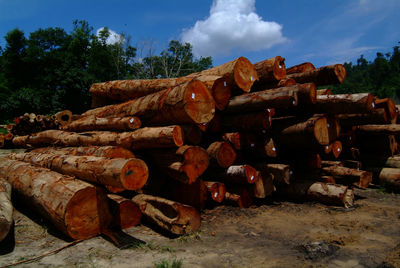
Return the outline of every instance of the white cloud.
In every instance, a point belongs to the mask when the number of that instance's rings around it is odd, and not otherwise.
[[[184,30],[181,37],[183,42],[187,42],[192,44],[194,54],[202,56],[214,56],[220,54],[226,55],[235,49],[241,49],[249,51],[255,51],[264,50],[287,40],[282,34],[282,26],[275,22],[264,21],[259,15],[255,13],[255,0],[214,0],[210,10],[210,16],[204,20],[197,21],[192,28]]]
[[[106,44],[111,45],[116,43],[120,43],[124,42],[124,38],[123,36],[118,34],[114,31],[110,29],[108,29],[109,33],[109,36],[106,41]],[[99,36],[100,32],[105,29],[104,28],[103,26],[96,31],[96,35]]]

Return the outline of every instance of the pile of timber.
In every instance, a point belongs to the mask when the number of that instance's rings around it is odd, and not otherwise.
[[[39,213],[53,221],[59,229],[74,239],[81,239],[108,232],[111,227],[127,228],[139,223],[142,216],[146,222],[177,235],[196,231],[200,226],[200,211],[207,206],[227,204],[248,208],[255,200],[266,200],[274,197],[316,201],[329,205],[351,207],[354,203],[354,187],[364,189],[373,183],[383,183],[396,190],[400,182],[400,160],[397,143],[400,131],[400,125],[396,125],[398,110],[391,99],[379,99],[368,93],[350,94],[333,94],[326,86],[343,82],[346,76],[345,68],[339,64],[316,68],[309,62],[286,69],[283,57],[277,57],[253,64],[243,57],[207,70],[178,78],[143,80],[121,80],[93,84],[90,90],[93,100],[91,109],[58,128],[16,135],[13,139],[14,146],[28,149],[27,153],[11,154],[0,162],[0,176],[11,184],[17,196],[29,202]]]

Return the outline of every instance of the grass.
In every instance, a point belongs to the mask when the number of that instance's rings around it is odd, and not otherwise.
[[[147,251],[154,250],[158,251],[162,253],[166,252],[170,252],[171,253],[175,251],[173,248],[168,245],[162,246],[153,244],[152,242],[150,242],[146,243],[134,244],[129,248],[132,249],[141,249]]]
[[[201,240],[200,231],[198,231],[191,234],[188,234],[180,236],[180,237],[176,239],[181,242],[187,242],[195,240]]]
[[[168,259],[164,259],[159,262],[155,263],[154,262],[154,267],[157,268],[181,268],[183,263],[183,260],[179,259],[181,260],[174,259],[172,261],[171,259],[167,260]]]

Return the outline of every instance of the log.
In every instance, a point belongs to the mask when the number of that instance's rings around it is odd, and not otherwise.
[[[274,175],[261,167],[262,168],[258,168],[262,165],[257,165],[258,170],[259,174],[258,178],[253,185],[252,193],[254,198],[264,198],[271,195],[275,190],[274,181]]]
[[[345,128],[350,128],[354,126],[361,125],[378,124],[380,125],[385,124],[389,124],[390,122],[387,115],[386,111],[383,109],[375,109],[369,113],[359,114],[338,114],[337,117],[341,126]]]
[[[113,217],[112,224],[116,227],[123,229],[130,228],[130,227],[138,225],[142,216],[142,212],[138,205],[137,205],[130,200],[118,195],[112,194],[108,194],[107,197],[108,197],[111,214]]]
[[[55,114],[56,121],[60,126],[64,126],[69,124],[72,120],[72,112],[68,110],[63,110],[65,111],[61,111]]]
[[[384,156],[392,156],[396,154],[397,150],[397,143],[394,135],[388,135],[374,134],[359,132],[358,131],[357,136],[358,145],[361,153],[373,153],[378,154]]]
[[[297,171],[301,171],[301,172],[313,170],[318,169],[320,169],[322,165],[322,161],[320,156],[318,153],[308,152],[293,152],[288,151],[290,152],[282,152],[282,154],[287,160],[290,164],[291,167]]]
[[[180,181],[180,182],[188,184],[194,183],[197,179],[207,168],[209,164],[209,157],[207,151],[202,148],[198,146],[190,146],[186,145],[173,150],[156,150],[145,152],[156,163],[159,168],[170,176],[170,177]]]
[[[13,206],[11,200],[11,186],[1,175],[0,180],[0,243],[7,236],[11,229],[13,224]]]
[[[69,132],[57,130],[48,130],[27,136],[18,136],[13,139],[13,145],[20,147],[26,147],[29,145],[35,147],[39,147],[52,145],[67,146],[89,146],[93,145],[100,146],[120,146],[129,149],[136,150],[156,148],[167,148],[183,146],[184,138],[182,130],[179,126],[168,126],[166,127],[153,127],[141,128],[131,132],[124,132],[120,133],[103,131],[96,131],[80,133]]]
[[[380,167],[400,168],[400,155],[397,155],[389,157],[380,155],[372,154],[362,154],[361,156],[362,162],[365,166]]]
[[[321,162],[321,166],[323,167],[336,166],[342,166],[343,168],[344,164],[342,161],[340,161],[326,160],[322,160]]]
[[[207,123],[213,118],[215,110],[215,103],[205,84],[198,80],[194,79],[186,83],[181,84],[173,88],[161,91],[116,105],[111,105],[86,111],[83,116],[109,117],[114,116],[138,116],[144,125],[164,125],[194,123]]]
[[[94,116],[87,116],[74,121],[60,129],[77,132],[106,130],[111,131],[128,131],[137,129],[141,127],[141,122],[139,118],[134,116],[126,117],[111,117],[101,118]]]
[[[273,126],[274,126],[271,130],[273,134],[273,139],[278,145],[278,149],[285,148],[303,148],[318,145],[328,145],[330,141],[329,136],[329,132],[327,119],[325,116],[317,115],[319,116],[314,116],[308,119],[303,119],[295,117],[281,118],[273,118]]]
[[[400,124],[390,124],[388,125],[361,125],[356,127],[357,132],[362,133],[371,134],[375,134],[394,135],[399,135],[400,133]]]
[[[226,192],[226,188],[224,183],[218,182],[216,182],[204,181],[204,183],[207,188],[208,192],[209,192],[212,199],[213,200],[218,203],[220,203],[224,200]]]
[[[264,164],[264,165],[257,166],[260,170],[262,177],[267,177],[267,178],[272,175],[272,177],[275,183],[280,184],[290,184],[292,171],[291,170],[289,165],[283,164]]]
[[[245,189],[240,189],[242,190],[235,190],[235,192],[226,192],[225,195],[224,203],[227,203],[231,205],[237,206],[241,208],[245,208],[249,207],[252,203],[253,201],[249,192]]]
[[[217,165],[223,168],[227,168],[232,165],[235,161],[236,157],[236,153],[235,151],[229,143],[225,142],[218,141],[210,144],[207,149],[207,152],[209,156],[210,160],[210,164]]]
[[[220,119],[220,122],[215,122],[216,124],[220,124],[221,131],[259,131],[268,130],[271,126],[273,116],[275,112],[273,108],[270,109],[265,109],[265,111],[249,113],[237,114],[227,115],[223,115],[220,117],[216,117],[216,120]]]
[[[311,71],[316,69],[314,65],[313,64],[309,62],[305,62],[291,67],[286,69],[286,74],[288,75],[296,73],[301,73]]]
[[[249,112],[264,111],[268,108],[286,108],[296,106],[298,102],[298,91],[301,86],[293,86],[275,89],[271,90],[267,90],[251,93],[241,95],[231,98],[228,105],[223,112],[230,113],[240,113]]]
[[[182,125],[180,126],[182,130],[183,131],[185,144],[193,145],[197,145],[201,143],[203,136],[203,132],[198,125]]]
[[[10,159],[27,162],[33,165],[48,168],[52,170],[66,175],[75,176],[83,180],[100,184],[124,188],[130,190],[137,190],[142,188],[147,181],[149,172],[147,166],[144,161],[135,158],[127,159],[117,158],[111,159],[103,157],[62,155],[39,153],[20,153],[18,154],[11,154],[8,156]]]
[[[380,183],[384,185],[387,189],[397,193],[400,192],[400,169],[398,168],[382,168],[380,172],[379,173],[379,179]]]
[[[317,96],[320,95],[332,95],[332,93],[330,89],[326,88],[324,89],[320,89],[316,91]]]
[[[192,207],[162,198],[143,194],[139,194],[132,198],[132,201],[140,207],[145,218],[152,222],[161,228],[173,234],[179,235],[192,233],[196,231],[200,228],[201,220],[200,214]]]
[[[69,176],[63,175],[44,168],[35,167],[27,163],[3,158],[0,162],[0,177],[7,179],[13,188],[13,192],[28,206],[32,207],[40,214],[48,219],[61,231],[73,239],[87,239],[103,232],[108,227],[111,220],[111,216],[107,204],[106,195],[101,189],[92,185]]]
[[[203,210],[205,206],[207,200],[208,194],[207,188],[203,180],[199,179],[191,184],[183,183],[182,182],[173,180],[168,182],[163,189],[162,196],[168,199],[193,207],[199,211]]]
[[[346,70],[342,64],[336,64],[334,65],[324,66],[317,69],[299,73],[294,73],[287,75],[288,78],[292,78],[298,83],[307,83],[312,82],[316,84],[316,86],[322,86],[335,84],[339,84],[343,83],[343,82],[346,77]]]
[[[195,77],[201,75],[214,75],[221,76],[226,78],[229,86],[234,90],[234,89],[238,88],[245,92],[249,92],[254,82],[259,79],[256,71],[254,67],[249,60],[243,57],[241,57],[234,60],[218,66],[196,73],[189,75],[189,77]]]
[[[260,85],[271,82],[272,81],[277,81],[285,78],[286,76],[286,71],[285,62],[284,64],[285,59],[280,56],[276,56],[276,57],[259,62],[255,63],[254,66],[255,69],[259,78],[259,79],[254,85],[253,89],[258,87],[258,85]]]
[[[227,78],[226,77],[202,75],[195,78],[206,84],[215,102],[215,107],[219,110],[224,110],[225,108],[228,104],[231,97],[231,87]]]
[[[105,157],[110,158],[135,158],[135,155],[129,150],[122,147],[112,146],[91,146],[87,147],[48,147],[38,148],[30,151],[36,153],[59,154],[64,155],[87,156]]]
[[[373,96],[369,93],[359,93],[355,94],[345,94],[323,95],[317,95],[316,103],[313,108],[314,112],[320,113],[333,114],[351,114],[370,113],[374,108]]]
[[[227,170],[224,172],[223,176],[224,180],[228,183],[239,184],[253,184],[258,179],[260,175],[258,171],[253,167],[249,165],[245,164],[243,165],[233,165],[229,166]]]
[[[392,120],[397,118],[397,111],[396,106],[394,102],[391,98],[387,98],[381,99],[375,98],[375,101],[374,99],[376,109],[380,109],[380,108],[385,110],[387,114],[389,119]]]
[[[295,80],[293,79],[288,78],[284,78],[284,79],[273,81],[266,83],[259,83],[259,84],[260,89],[266,90],[267,89],[273,89],[283,87],[287,87],[292,86],[297,84]],[[257,90],[253,84],[253,91],[255,91]]]
[[[372,173],[366,171],[348,168],[344,167],[336,166],[330,166],[328,167],[323,167],[322,170],[323,173],[334,177],[336,181],[342,184],[348,184],[346,185],[352,184],[364,189],[368,187],[368,186],[372,181]]]
[[[360,161],[352,160],[343,160],[343,164],[345,168],[346,167],[356,169],[362,169],[362,163]]]

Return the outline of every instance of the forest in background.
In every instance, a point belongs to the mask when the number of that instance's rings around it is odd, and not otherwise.
[[[96,35],[92,28],[86,21],[73,21],[73,29],[69,33],[60,27],[39,29],[31,33],[26,37],[24,32],[18,29],[13,29],[5,35],[6,46],[0,49],[0,122],[4,123],[9,122],[15,117],[28,112],[33,112],[37,114],[50,114],[61,110],[68,109],[75,113],[81,113],[90,108],[90,100],[89,89],[92,83],[104,81],[123,79],[140,79],[178,77],[212,67],[212,57],[194,57],[191,45],[187,43],[183,44],[175,40],[170,41],[167,48],[156,55],[156,49],[153,42],[148,42],[135,46],[131,45],[129,36],[120,35],[120,39],[113,43],[109,42],[110,31],[106,27]],[[382,98],[391,97],[398,103],[400,99],[400,55],[399,46],[395,46],[392,52],[383,53],[378,52],[375,59],[369,62],[361,55],[356,63],[344,63],[347,73],[347,78],[343,84],[330,87],[334,93],[370,92]]]

